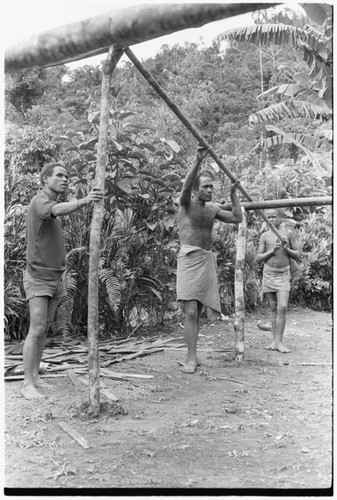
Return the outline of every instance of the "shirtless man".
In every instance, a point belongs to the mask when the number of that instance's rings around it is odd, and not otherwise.
[[[48,331],[54,317],[58,305],[66,293],[62,279],[62,275],[65,269],[65,258],[66,254],[59,217],[70,214],[93,202],[98,202],[103,199],[103,191],[94,187],[86,197],[65,202],[57,203],[57,199],[60,194],[65,192],[68,186],[68,174],[66,168],[60,163],[48,163],[42,169],[40,175],[42,189],[31,201],[28,209],[27,220],[27,268],[25,272],[23,282],[27,301],[29,302],[30,322],[29,330],[23,347],[24,381],[21,393],[27,399],[39,399],[44,397],[37,388],[49,387],[39,378],[39,368]]]
[[[177,300],[182,302],[185,317],[184,328],[187,347],[187,354],[185,363],[181,370],[186,373],[194,373],[199,362],[196,351],[199,328],[199,322],[203,305],[212,309],[221,314],[221,309],[217,278],[215,254],[211,251],[211,238],[213,225],[215,220],[223,222],[239,224],[242,220],[242,213],[241,206],[236,193],[236,182],[232,185],[230,193],[232,205],[232,211],[223,210],[219,205],[208,203],[212,201],[213,183],[212,175],[207,172],[200,173],[201,164],[208,151],[203,148],[198,148],[196,162],[186,175],[180,197],[179,218],[179,232],[181,248],[178,257],[177,280]]]
[[[262,291],[266,294],[269,304],[271,312],[271,319],[273,335],[273,342],[265,349],[276,350],[282,353],[287,353],[291,351],[283,345],[283,341],[290,287],[290,256],[298,261],[300,254],[297,248],[294,232],[285,228],[281,225],[282,220],[277,210],[271,209],[265,212],[269,219],[275,226],[284,238],[282,243],[271,229],[263,233],[260,239],[257,256],[257,262],[264,262],[263,274]]]

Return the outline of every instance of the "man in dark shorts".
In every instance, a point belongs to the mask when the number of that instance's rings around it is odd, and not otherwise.
[[[196,351],[199,328],[199,322],[203,305],[221,314],[221,309],[217,277],[215,257],[211,249],[211,239],[213,226],[215,219],[223,222],[239,224],[242,220],[242,213],[241,206],[236,193],[236,182],[232,185],[230,193],[232,205],[232,211],[223,210],[220,205],[209,203],[212,199],[213,185],[212,175],[207,172],[200,172],[201,164],[208,152],[204,149],[199,147],[196,161],[186,175],[180,197],[179,220],[179,233],[181,248],[178,256],[177,279],[177,300],[182,302],[185,317],[184,328],[187,345],[187,358],[181,370],[186,373],[194,373],[199,362]]]
[[[62,281],[62,275],[65,269],[65,247],[60,223],[58,217],[70,214],[86,205],[103,200],[103,192],[97,188],[93,188],[87,196],[81,199],[75,199],[67,202],[57,203],[57,199],[60,194],[65,192],[68,186],[68,174],[66,169],[61,163],[48,163],[41,169],[40,180],[43,188],[32,200],[28,208],[27,221],[27,267],[24,274],[24,287],[27,301],[29,302],[30,322],[29,330],[23,347],[24,381],[21,393],[26,399],[36,399],[45,397],[36,388],[46,386],[39,377],[39,369],[48,330],[53,320],[59,302],[66,294],[65,288]]]
[[[262,291],[266,294],[271,311],[271,321],[273,333],[273,342],[265,349],[277,350],[282,353],[287,353],[291,351],[283,345],[283,340],[290,288],[290,258],[299,259],[300,254],[297,248],[296,240],[294,232],[283,227],[281,217],[282,211],[271,209],[265,212],[269,219],[275,226],[283,237],[282,243],[273,231],[269,230],[263,233],[260,239],[257,256],[257,262],[264,262],[262,287]]]

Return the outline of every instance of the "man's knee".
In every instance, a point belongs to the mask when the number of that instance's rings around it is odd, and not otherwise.
[[[185,318],[190,321],[198,321],[199,315],[198,307],[196,302],[194,303],[187,302],[186,301],[184,310],[185,314]]]
[[[47,323],[45,322],[38,322],[40,323],[35,322],[33,323],[31,323],[28,334],[31,337],[33,337],[37,339],[41,339],[45,336],[47,328]]]
[[[284,315],[285,313],[286,315],[287,309],[288,308],[286,303],[281,303],[277,305],[277,310],[278,314]]]

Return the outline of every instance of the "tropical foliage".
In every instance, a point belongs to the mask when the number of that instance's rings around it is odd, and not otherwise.
[[[195,155],[196,142],[160,100],[130,62],[116,68],[111,88],[108,152],[104,214],[101,236],[99,275],[99,311],[101,335],[110,336],[138,331],[144,326],[158,328],[178,319],[180,314],[175,299],[176,258],[179,245],[177,229],[177,201],[184,176]],[[326,169],[320,177],[309,167],[313,162],[305,148],[329,166],[331,150],[328,123],[310,116],[282,120],[283,141],[278,143],[275,120],[265,130],[262,121],[248,121],[261,110],[261,101],[255,97],[261,94],[261,53],[251,44],[225,46],[216,40],[211,47],[194,44],[170,48],[164,45],[158,55],[143,62],[170,96],[212,145],[230,170],[256,200],[284,197],[319,196],[331,193],[331,177]],[[39,188],[38,173],[45,162],[53,160],[63,161],[69,168],[69,191],[65,199],[85,196],[94,182],[100,110],[101,68],[88,65],[71,71],[65,66],[45,69],[36,68],[6,77],[5,221],[5,300],[6,334],[13,338],[23,338],[28,328],[28,312],[22,285],[22,274],[25,268],[25,214],[29,201]],[[331,209],[303,208],[290,209],[286,215],[301,224],[298,230],[304,256],[300,272],[294,277],[293,302],[324,308],[332,306],[329,297],[332,277],[331,260]],[[86,334],[89,243],[92,209],[85,208],[62,219],[67,252],[67,268],[64,277],[68,295],[59,308],[53,332]],[[214,249],[217,253],[220,288],[224,315],[234,313],[234,277],[236,226],[218,224],[214,230]],[[249,216],[249,236],[246,258],[246,305],[251,310],[260,304],[260,270],[255,264],[256,248],[262,223],[252,212]],[[263,53],[262,90],[292,83],[290,72],[286,77],[275,68],[287,62],[287,52],[279,45]],[[204,169],[213,169],[216,175],[215,201],[228,202],[229,180],[207,156]],[[269,135],[268,158],[255,147],[263,133]],[[276,91],[268,94],[265,99],[279,98],[290,107],[290,97]],[[292,49],[291,61],[297,72],[304,64]],[[322,142],[309,143],[301,138],[308,132]],[[295,133],[299,146],[284,137]],[[303,24],[304,20],[295,18],[294,26]]]
[[[274,148],[284,144],[292,144],[301,149],[309,159],[315,170],[316,175],[323,176],[331,173],[331,158],[327,158],[326,152],[331,150],[332,137],[331,128],[332,106],[332,6],[325,4],[304,4],[303,7],[310,17],[321,26],[321,31],[308,25],[301,27],[280,23],[274,24],[266,23],[230,30],[220,36],[220,39],[236,43],[255,44],[261,52],[263,46],[268,46],[269,50],[265,53],[270,56],[270,47],[279,45],[283,47],[289,44],[302,53],[303,59],[309,69],[298,68],[291,64],[282,63],[276,66],[275,71],[284,77],[286,81],[278,85],[268,86],[256,98],[266,102],[268,106],[250,115],[249,120],[250,124],[266,124],[264,137],[256,147],[265,149]],[[316,137],[298,129],[297,118],[315,120],[319,120],[324,123],[319,129]],[[271,125],[277,121],[281,121],[285,118],[292,119],[292,127],[288,119],[285,130]],[[331,127],[325,126],[327,121]]]

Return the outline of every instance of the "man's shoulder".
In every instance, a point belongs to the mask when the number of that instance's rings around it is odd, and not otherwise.
[[[48,195],[44,190],[40,190],[34,195],[30,202],[30,204],[34,204],[37,200],[47,199],[48,200],[50,199]]]
[[[215,214],[220,211],[221,211],[221,207],[217,204],[216,203],[208,202],[205,206],[206,209],[210,211],[215,213]]]

